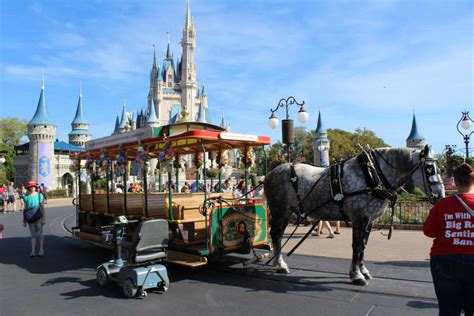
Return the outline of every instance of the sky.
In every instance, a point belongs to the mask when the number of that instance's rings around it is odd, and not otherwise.
[[[219,123],[222,111],[233,132],[269,135],[274,143],[281,139],[281,129],[270,130],[267,123],[271,111],[282,97],[294,96],[298,102],[304,101],[310,119],[304,124],[299,124],[296,119],[298,108],[290,107],[289,113],[297,125],[310,130],[315,129],[319,109],[325,128],[338,128],[353,132],[357,128],[369,128],[391,146],[404,148],[415,111],[420,132],[437,153],[442,153],[446,145],[455,145],[463,156],[463,139],[456,129],[462,111],[469,111],[474,119],[474,2],[469,0],[334,1],[326,0],[190,0],[196,31],[195,64],[199,83],[205,85],[211,117],[214,123]],[[84,111],[94,138],[108,135],[113,131],[116,115],[121,113],[122,97],[126,97],[127,111],[146,107],[154,44],[159,62],[164,58],[169,32],[170,46],[175,58],[181,55],[180,41],[185,20],[186,0],[91,0],[75,1],[53,0],[36,1],[22,0],[0,0],[0,117],[17,117],[30,121],[35,111],[41,90],[42,70],[45,74],[45,92],[48,111],[57,128],[57,138],[66,140],[77,107],[79,87],[82,82]],[[281,108],[276,114],[281,120],[285,116]]]

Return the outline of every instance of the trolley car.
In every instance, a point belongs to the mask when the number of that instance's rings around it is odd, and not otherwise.
[[[131,244],[131,239],[138,222],[151,219],[164,219],[168,220],[170,236],[167,261],[177,264],[192,267],[205,265],[211,259],[223,260],[224,255],[233,252],[248,253],[253,248],[260,247],[269,248],[268,225],[268,212],[262,201],[246,196],[236,199],[229,193],[222,193],[223,176],[219,173],[217,192],[210,193],[205,184],[202,192],[180,193],[178,185],[173,193],[172,182],[178,183],[180,160],[183,156],[195,157],[196,183],[198,185],[202,167],[202,180],[206,185],[206,153],[221,163],[226,150],[240,149],[243,154],[242,162],[248,166],[251,164],[251,147],[270,145],[270,137],[231,133],[220,127],[210,124],[195,122],[183,122],[171,125],[156,127],[146,127],[86,142],[86,150],[74,156],[74,168],[77,174],[76,197],[74,201],[76,208],[76,225],[73,229],[73,237],[107,248],[111,247],[104,237],[108,234],[103,230],[119,216],[125,216],[134,223],[127,228],[127,235],[121,246],[125,249]],[[148,189],[149,175],[148,164],[151,159],[158,159],[157,171],[167,175],[167,188],[159,175],[158,193]],[[144,190],[137,193],[126,192],[132,160],[141,178]],[[106,180],[106,189],[101,191],[94,189],[94,183],[99,177]],[[111,193],[112,182],[120,182],[124,184],[123,193]],[[245,187],[249,189],[248,168],[245,168]]]

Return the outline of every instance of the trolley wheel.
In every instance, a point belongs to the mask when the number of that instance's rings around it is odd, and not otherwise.
[[[123,284],[123,291],[126,297],[128,298],[132,298],[136,296],[138,288],[137,290],[137,288],[133,283],[131,279],[126,279]]]
[[[100,268],[97,272],[96,278],[97,276],[97,282],[98,282],[100,286],[104,287],[108,285],[110,282],[109,276],[104,268]]]

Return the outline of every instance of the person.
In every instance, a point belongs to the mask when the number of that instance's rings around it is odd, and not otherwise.
[[[464,163],[454,170],[454,179],[459,193],[439,200],[431,210],[425,223],[423,229],[425,235],[434,239],[430,254],[430,263],[435,291],[438,299],[439,315],[460,315],[463,308],[465,315],[474,315],[474,234],[473,230],[474,224],[474,173],[474,168],[468,164]]]
[[[21,183],[20,188],[18,190],[19,198],[21,205],[21,210],[25,209],[24,208],[23,197],[26,195],[27,191],[23,183]]]
[[[329,232],[329,236],[326,237],[329,238],[334,238],[335,236],[330,224],[329,221],[327,221],[321,220],[319,223],[315,233],[313,233],[313,236],[319,236],[323,233],[322,232],[323,227],[327,229]]]
[[[43,184],[45,183],[41,183],[41,186],[39,191],[44,197],[44,204],[47,204],[48,196],[47,192],[48,188]]]
[[[13,207],[13,211],[16,212],[16,203],[15,192],[14,183],[12,182],[7,188],[7,197],[8,195],[7,202],[7,212],[8,210],[8,205],[10,205],[10,203]]]
[[[223,192],[229,193],[227,192],[232,192],[232,185],[230,181],[230,179],[226,179],[224,182],[223,187],[222,186]]]
[[[7,201],[8,197],[6,189],[3,184],[0,184],[0,198],[2,206],[2,211],[7,212],[6,205],[7,207]]]
[[[189,193],[191,192],[189,184],[186,181],[180,191],[183,193]]]
[[[34,181],[29,181],[27,185],[27,194],[23,198],[24,204],[25,206],[24,211],[33,207],[40,207],[42,212],[42,217],[36,221],[32,223],[26,223],[25,219],[23,222],[24,228],[28,224],[31,236],[31,248],[30,257],[34,257],[37,255],[41,257],[44,256],[44,245],[43,226],[45,225],[46,211],[45,213],[44,199],[43,195],[37,191],[38,184]],[[36,253],[36,246],[39,241],[39,249]]]
[[[244,197],[245,191],[245,181],[243,180],[241,180],[238,184],[233,193],[235,199],[239,199],[243,197]]]

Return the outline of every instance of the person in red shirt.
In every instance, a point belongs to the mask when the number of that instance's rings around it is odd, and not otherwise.
[[[439,315],[460,315],[463,309],[466,316],[474,314],[474,210],[474,168],[465,162],[454,171],[454,178],[459,194],[449,196],[438,201],[435,206],[431,209],[423,229],[425,235],[434,239],[430,254],[431,272],[439,306]]]

